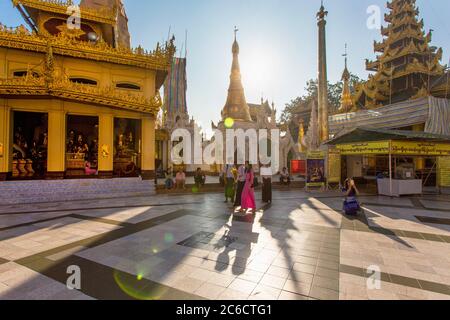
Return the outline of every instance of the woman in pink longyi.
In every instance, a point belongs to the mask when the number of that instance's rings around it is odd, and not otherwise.
[[[248,208],[249,209],[253,210],[250,212],[255,213],[256,211],[256,207],[254,189],[254,174],[253,169],[251,164],[249,164],[246,171],[246,180],[244,188],[242,193],[241,210],[242,211],[247,212]]]

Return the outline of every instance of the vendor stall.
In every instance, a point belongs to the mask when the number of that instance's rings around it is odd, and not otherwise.
[[[450,136],[438,135],[411,131],[358,128],[343,134],[326,143],[340,151],[341,157],[345,165],[344,178],[359,178],[366,181],[376,181],[377,188],[380,195],[395,196],[423,194],[423,186],[433,186],[439,189],[448,187],[449,180],[444,177],[449,168],[443,165],[450,155]]]

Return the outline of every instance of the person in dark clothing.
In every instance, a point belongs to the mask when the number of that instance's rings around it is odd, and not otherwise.
[[[353,179],[347,179],[344,184],[344,187],[343,192],[345,193],[344,208],[344,213],[348,215],[357,215],[358,213],[361,209],[361,207],[357,199],[358,194],[359,196],[359,191]]]
[[[202,172],[201,168],[198,168],[194,176],[195,185],[197,189],[199,189],[203,186],[205,185],[206,181],[206,175]]]
[[[268,165],[264,165],[266,166],[261,167],[260,173],[261,175],[263,184],[262,189],[262,201],[265,203],[271,203],[272,201],[272,170],[270,166]]]

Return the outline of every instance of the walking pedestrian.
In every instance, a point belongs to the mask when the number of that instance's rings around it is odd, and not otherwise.
[[[261,167],[260,173],[262,180],[263,184],[262,189],[262,201],[265,203],[272,203],[272,175],[273,175],[271,166],[269,165],[265,165]]]
[[[241,164],[238,168],[237,173],[237,185],[235,198],[234,207],[236,208],[241,207],[242,193],[245,185],[246,179],[246,169],[249,163],[247,161],[245,165]]]
[[[226,164],[224,168],[223,175],[223,176],[225,180],[225,203],[228,203],[228,201],[232,202],[234,198],[234,181],[233,166],[228,164]]]
[[[254,175],[253,168],[251,164],[249,164],[247,169],[246,172],[246,180],[242,194],[241,207],[241,212],[245,212],[248,213],[248,210],[251,209],[251,213],[254,214],[256,213],[256,206],[254,190]]]

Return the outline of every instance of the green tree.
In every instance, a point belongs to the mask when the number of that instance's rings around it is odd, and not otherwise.
[[[298,137],[298,124],[299,118],[303,118],[306,127],[309,123],[309,118],[311,111],[311,101],[318,98],[318,80],[312,79],[306,82],[305,94],[292,100],[286,104],[280,119],[283,124],[288,126],[293,137]],[[328,83],[328,92],[329,110],[330,114],[336,113],[340,106],[340,102],[343,89],[343,83],[339,81],[335,83]],[[350,81],[351,92],[354,93],[354,83],[357,83],[361,81],[359,77],[352,74]]]

